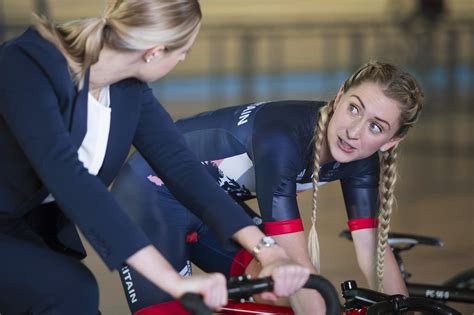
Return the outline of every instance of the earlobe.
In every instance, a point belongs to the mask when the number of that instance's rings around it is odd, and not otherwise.
[[[143,56],[143,60],[147,63],[149,63],[153,60],[156,59],[160,59],[165,51],[166,51],[166,47],[163,45],[159,45],[147,50]]]

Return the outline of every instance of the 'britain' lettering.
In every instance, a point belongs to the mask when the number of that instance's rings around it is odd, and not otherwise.
[[[265,102],[259,102],[261,103],[257,103],[250,105],[248,105],[242,112],[239,117],[238,126],[242,125],[248,122],[248,118],[250,115],[253,109],[254,109],[258,106],[264,103]]]
[[[125,266],[121,269],[123,276],[124,274],[124,282],[127,290],[128,296],[129,299],[132,304],[137,302],[138,300],[136,296],[136,293],[133,287],[134,285],[130,272],[129,268],[126,266]]]

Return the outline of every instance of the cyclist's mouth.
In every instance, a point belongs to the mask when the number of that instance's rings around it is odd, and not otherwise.
[[[357,149],[345,141],[340,137],[338,137],[337,145],[343,152],[347,153],[351,153],[355,151]]]

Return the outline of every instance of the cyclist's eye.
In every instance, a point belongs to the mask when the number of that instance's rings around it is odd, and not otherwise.
[[[353,104],[349,104],[349,105],[348,109],[351,114],[356,115],[359,113],[359,110],[357,106]]]
[[[371,123],[370,125],[370,129],[373,134],[378,134],[382,132],[383,130],[381,126],[379,124],[375,123]]]

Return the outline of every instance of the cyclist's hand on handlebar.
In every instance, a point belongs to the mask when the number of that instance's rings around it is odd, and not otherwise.
[[[274,288],[273,292],[266,292],[261,294],[262,298],[275,301],[279,297],[286,297],[292,294],[301,288],[307,281],[310,273],[309,269],[293,262],[281,247],[277,246],[273,252],[268,251],[266,257],[259,257],[262,264],[262,270],[259,275],[259,277],[271,276],[274,281]]]
[[[175,286],[175,292],[172,294],[177,298],[188,292],[200,294],[203,298],[205,304],[212,309],[217,310],[219,309],[227,303],[227,296],[226,279],[222,274],[216,273],[212,273],[208,274],[191,276],[193,277],[180,278]]]

